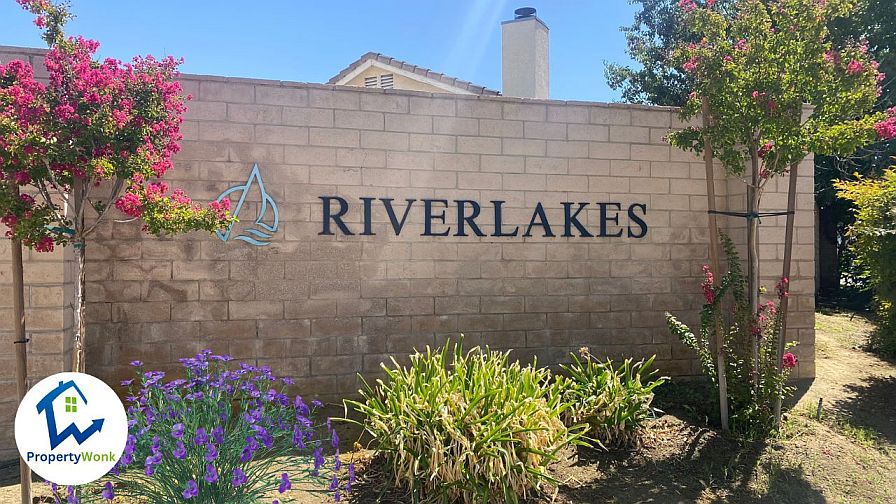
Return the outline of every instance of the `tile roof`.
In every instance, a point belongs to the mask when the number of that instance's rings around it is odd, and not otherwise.
[[[421,67],[378,53],[372,52],[368,52],[330,79],[326,84],[335,84],[349,74],[366,61],[373,59],[380,63],[418,75],[479,95],[500,96],[500,92],[453,77]]]

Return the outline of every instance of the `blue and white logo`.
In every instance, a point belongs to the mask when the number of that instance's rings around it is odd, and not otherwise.
[[[234,223],[224,230],[215,232],[222,241],[235,240],[240,240],[255,246],[267,246],[279,228],[279,210],[275,201],[267,192],[257,164],[255,164],[246,182],[228,189],[219,195],[216,201],[230,199],[232,203],[236,199],[231,211],[233,216],[239,218],[242,211],[251,214],[253,206],[255,215],[246,220],[250,225],[241,225],[241,221]]]
[[[73,437],[79,445],[95,433],[100,432],[104,422],[103,418],[93,419],[89,427],[82,431],[78,427],[74,421],[59,432],[53,404],[60,396],[71,390],[73,394],[64,396],[65,413],[77,413],[80,398],[80,404],[82,408],[89,402],[74,380],[60,381],[58,386],[40,400],[37,405],[37,411],[45,416],[50,447],[54,449],[69,437]]]
[[[101,478],[113,467],[122,454],[127,438],[128,427],[126,414],[120,399],[108,385],[93,376],[80,373],[60,373],[41,380],[25,396],[17,411],[15,422],[15,438],[21,456],[33,471],[48,481],[63,485],[79,485]]]

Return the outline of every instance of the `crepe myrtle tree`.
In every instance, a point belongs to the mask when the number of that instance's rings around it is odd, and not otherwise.
[[[180,128],[186,107],[175,72],[179,62],[171,58],[135,57],[129,64],[112,59],[97,61],[94,57],[99,43],[79,37],[66,37],[62,29],[71,16],[65,4],[55,4],[47,0],[16,0],[36,17],[35,22],[49,48],[45,61],[49,82],[37,82],[28,63],[14,60],[0,67],[0,217],[7,228],[5,236],[39,252],[51,252],[55,246],[72,245],[77,267],[74,314],[77,325],[72,348],[72,370],[85,371],[85,248],[87,239],[114,207],[133,219],[142,219],[144,231],[157,235],[197,230],[214,231],[232,222],[227,201],[201,206],[189,199],[183,191],[158,180],[172,166],[171,157],[179,150]]]
[[[746,205],[749,297],[752,312],[758,320],[760,307],[758,227],[761,196],[768,183],[777,176],[791,173],[783,283],[788,286],[797,165],[810,153],[848,156],[861,146],[874,142],[887,128],[875,127],[888,119],[888,113],[870,113],[880,94],[884,77],[862,40],[848,41],[836,47],[831,43],[827,27],[831,20],[851,15],[858,0],[738,0],[733,13],[721,13],[713,0],[680,0],[678,5],[696,41],[678,46],[673,52],[672,61],[693,79],[693,89],[681,113],[683,121],[703,115],[703,124],[670,133],[670,144],[685,150],[703,153],[707,160],[718,159],[729,174],[741,178],[748,188]],[[757,388],[759,333],[753,330],[751,345],[753,356],[753,386]],[[781,368],[786,326],[779,333],[778,372]],[[779,417],[780,398],[774,408]]]

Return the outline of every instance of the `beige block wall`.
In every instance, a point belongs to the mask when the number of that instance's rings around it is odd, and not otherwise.
[[[155,369],[176,370],[178,359],[208,347],[298,378],[303,393],[335,400],[358,390],[356,374],[375,375],[382,360],[465,333],[468,345],[487,344],[548,365],[563,361],[568,352],[588,345],[594,353],[615,358],[656,355],[661,371],[677,376],[699,373],[693,354],[668,334],[662,315],[667,309],[694,325],[702,299],[699,284],[707,253],[705,181],[703,161],[667,145],[662,137],[679,124],[673,109],[627,105],[462,96],[184,75],[183,86],[193,97],[184,127],[183,148],[166,180],[184,187],[196,200],[211,200],[227,188],[245,181],[254,163],[258,163],[268,190],[280,207],[281,227],[270,247],[254,247],[197,233],[165,239],[142,236],[139,224],[104,223],[88,247],[89,371],[113,383],[129,374],[128,361],[139,358]],[[320,236],[323,195],[341,195],[353,205],[346,224],[359,229],[358,197],[394,198],[400,212],[404,198],[504,200],[507,225],[526,224],[537,202],[542,202],[556,230],[564,201],[646,203],[649,229],[646,238],[421,237],[422,213],[412,211],[405,231],[395,236],[381,207],[374,214],[376,236]],[[813,290],[814,274],[811,159],[801,171],[791,338],[801,341],[799,376],[814,376]],[[784,218],[763,219],[763,275],[770,286],[780,267]],[[742,210],[738,185],[717,172],[720,204]],[[785,180],[771,184],[766,199],[768,209],[781,207],[787,185]],[[3,390],[13,390],[10,366],[0,373]],[[600,216],[590,209],[581,220],[593,230]],[[731,222],[732,234],[738,240],[737,222]],[[1,422],[12,423],[7,407]]]

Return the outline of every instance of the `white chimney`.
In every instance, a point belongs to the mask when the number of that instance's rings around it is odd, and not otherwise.
[[[515,19],[502,22],[502,86],[504,96],[544,99],[549,98],[549,51],[548,26],[536,16],[536,9],[529,7],[514,10]]]

